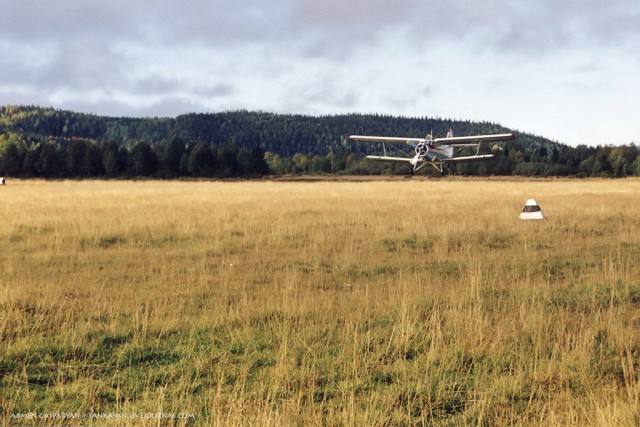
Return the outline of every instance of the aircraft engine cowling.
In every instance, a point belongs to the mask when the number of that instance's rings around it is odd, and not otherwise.
[[[423,156],[428,152],[428,147],[426,143],[422,142],[418,144],[417,144],[415,148],[415,150],[416,154],[422,157]]]

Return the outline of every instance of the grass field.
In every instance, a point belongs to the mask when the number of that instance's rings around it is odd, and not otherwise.
[[[0,189],[0,425],[412,425],[567,425],[640,425],[640,180],[433,180],[417,178],[385,181],[341,182],[71,182],[11,181]],[[518,215],[527,199],[535,196],[548,219],[544,221],[518,221]],[[174,419],[136,418],[130,414],[183,414]]]

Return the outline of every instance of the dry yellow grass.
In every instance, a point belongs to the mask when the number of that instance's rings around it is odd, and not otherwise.
[[[406,424],[551,424],[640,425],[640,180],[432,180],[419,178],[367,182],[63,182],[17,181],[0,188],[0,375],[0,424],[115,425],[157,424],[157,419],[41,419],[39,414],[86,414],[181,413],[193,416],[170,420],[177,425],[224,424],[279,425]],[[526,200],[535,196],[549,220],[525,223],[516,219]],[[17,419],[16,414],[37,414],[35,419]]]

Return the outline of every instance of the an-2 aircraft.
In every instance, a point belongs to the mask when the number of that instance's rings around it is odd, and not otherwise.
[[[443,174],[445,173],[445,166],[452,163],[492,159],[495,154],[480,154],[480,143],[511,140],[515,139],[515,133],[454,137],[450,128],[445,138],[434,138],[430,133],[423,138],[401,137],[368,136],[352,135],[350,137],[354,141],[383,143],[383,156],[365,156],[369,160],[407,163],[412,166],[410,171],[412,175],[426,165],[430,165]],[[387,155],[387,144],[406,144],[413,148],[413,154],[391,145],[397,156]],[[462,150],[469,147],[474,150],[476,154],[454,157]]]

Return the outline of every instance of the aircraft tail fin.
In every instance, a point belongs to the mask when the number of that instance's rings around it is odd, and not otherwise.
[[[454,147],[449,146],[445,148],[444,149],[445,155],[449,158],[453,158],[454,154]]]

